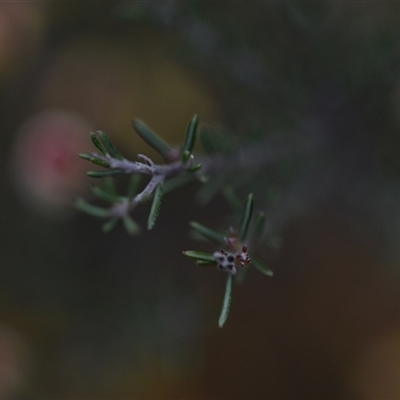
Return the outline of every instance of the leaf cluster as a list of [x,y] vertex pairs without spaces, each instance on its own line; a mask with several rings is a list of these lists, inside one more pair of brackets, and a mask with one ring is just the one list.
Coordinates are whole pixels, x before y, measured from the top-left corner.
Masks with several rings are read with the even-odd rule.
[[[230,251],[233,256],[237,255],[245,248],[252,247],[259,241],[263,231],[265,222],[265,215],[261,211],[253,220],[254,200],[253,194],[249,194],[245,205],[242,209],[240,223],[237,231],[232,228],[226,232],[221,232],[208,227],[197,222],[191,222],[191,226],[200,236],[209,241],[221,245],[227,249],[219,251],[222,252]],[[266,276],[272,276],[273,274],[271,270],[260,262],[251,256],[250,262],[240,268],[238,275],[236,269],[227,271],[228,273],[223,301],[223,304],[219,319],[219,326],[223,327],[229,315],[233,294],[234,282],[239,283],[243,282],[245,276],[251,266]],[[218,266],[218,256],[215,254],[190,250],[182,252],[184,255],[195,260],[197,265],[202,266]],[[231,189],[226,189],[225,193],[228,201],[236,211],[239,204],[239,200]]]
[[[75,207],[88,214],[106,220],[102,226],[103,232],[111,232],[120,220],[128,233],[134,235],[140,233],[140,226],[131,218],[131,213],[139,204],[152,201],[146,225],[149,230],[153,228],[160,212],[163,195],[196,179],[208,181],[202,170],[202,164],[194,162],[194,149],[198,135],[205,153],[206,173],[218,164],[221,154],[231,155],[232,147],[225,139],[204,126],[199,129],[199,118],[195,114],[189,122],[183,144],[180,148],[173,148],[161,138],[143,122],[139,120],[133,121],[133,128],[144,141],[161,155],[165,164],[156,164],[148,157],[142,154],[137,155],[140,161],[131,161],[125,158],[105,132],[98,131],[90,134],[91,140],[98,152],[88,153],[79,153],[80,157],[101,168],[86,172],[92,178],[102,178],[102,184],[91,187],[93,194],[104,202],[109,203],[109,207],[102,207],[92,204],[81,198],[76,200]],[[219,319],[219,327],[223,326],[227,320],[231,306],[234,283],[242,282],[248,270],[252,266],[266,276],[272,276],[272,271],[254,258],[254,250],[264,231],[265,213],[259,212],[253,219],[254,203],[253,194],[249,194],[244,207],[231,186],[224,186],[223,193],[234,214],[240,216],[237,228],[230,228],[223,232],[215,230],[197,222],[190,222],[191,227],[200,237],[220,246],[214,253],[207,253],[190,250],[184,251],[184,255],[195,260],[198,266],[217,266],[220,271],[228,272],[222,309]],[[117,191],[112,177],[125,174],[131,176],[126,193],[121,196]],[[147,176],[147,180],[143,185],[143,176]]]

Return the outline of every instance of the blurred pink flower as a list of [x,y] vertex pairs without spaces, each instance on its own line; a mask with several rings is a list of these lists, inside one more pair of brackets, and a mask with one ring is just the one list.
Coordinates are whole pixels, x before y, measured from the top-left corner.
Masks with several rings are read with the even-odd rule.
[[58,211],[70,207],[72,199],[77,195],[82,194],[88,186],[88,180],[85,175],[89,165],[77,156],[79,152],[92,150],[89,133],[93,128],[92,124],[83,117],[73,112],[60,110],[53,110],[36,114],[23,124],[19,130],[16,140],[12,160],[12,172],[15,183],[22,198],[40,210],[51,211]]

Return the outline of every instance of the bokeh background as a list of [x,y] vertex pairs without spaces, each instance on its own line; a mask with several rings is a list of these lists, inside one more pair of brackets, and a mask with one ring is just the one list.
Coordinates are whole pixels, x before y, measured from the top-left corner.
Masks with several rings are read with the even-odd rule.
[[[392,2],[108,2],[0,2],[0,399],[322,399],[400,399],[400,53],[399,4]],[[235,291],[232,312],[224,329],[216,328],[226,276],[212,269],[203,270],[181,256],[181,250],[198,248],[188,232],[190,219],[220,227],[229,211],[218,193],[205,205],[210,193],[192,185],[166,197],[155,229],[133,239],[121,229],[103,235],[99,221],[75,211],[71,203],[77,195],[90,199],[90,180],[84,176],[88,165],[75,154],[92,149],[87,132],[100,129],[108,133],[128,157],[151,152],[132,132],[131,118],[143,119],[171,143],[178,145],[193,113],[236,143],[262,149],[256,154],[247,151],[247,168],[222,177],[236,186],[243,199],[250,190],[255,193],[256,207],[267,211],[268,237],[261,255],[274,271],[274,278],[260,278],[255,271]],[[144,205],[134,216],[144,227],[149,207]]]

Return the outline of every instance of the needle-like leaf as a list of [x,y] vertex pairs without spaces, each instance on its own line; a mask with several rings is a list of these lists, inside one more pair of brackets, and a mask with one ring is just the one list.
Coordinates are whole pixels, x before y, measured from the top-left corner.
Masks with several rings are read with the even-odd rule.
[[196,137],[197,129],[199,123],[199,119],[197,115],[195,114],[191,119],[189,123],[188,127],[184,144],[182,150],[182,159],[185,163],[187,161],[192,153],[196,141]]
[[92,186],[91,189],[94,194],[98,197],[105,201],[112,203],[116,202],[119,198],[120,196],[111,193],[106,190],[102,187],[98,186]]
[[159,184],[156,189],[154,195],[152,204],[150,212],[148,219],[148,229],[150,230],[154,227],[155,223],[160,211],[162,197],[164,192],[163,184]]
[[118,218],[114,218],[107,222],[102,225],[102,231],[105,233],[107,233],[114,229],[117,224],[119,220]]
[[120,168],[113,168],[113,169],[94,171],[90,171],[86,172],[87,175],[94,178],[100,178],[114,176],[120,175],[125,173],[125,170]]
[[216,231],[201,224],[196,222],[190,222],[191,227],[204,238],[217,243],[222,244],[224,243],[224,239],[226,235],[224,233]]
[[251,192],[248,196],[244,211],[242,217],[240,226],[239,231],[239,237],[242,242],[246,239],[247,234],[252,215],[254,204],[254,198],[252,193]]
[[88,214],[96,217],[105,218],[110,216],[110,214],[109,210],[99,207],[93,205],[87,202],[81,198],[78,198],[75,202],[75,207],[80,210]]
[[217,261],[216,260],[210,261],[212,260],[208,261],[205,261],[200,260],[196,261],[196,264],[200,266],[215,266],[217,265]]
[[132,200],[135,195],[137,194],[139,185],[142,177],[138,174],[132,174],[128,186],[128,191],[127,195],[129,200]]
[[187,170],[190,172],[195,172],[199,171],[202,167],[202,164],[199,163],[197,164]]
[[264,275],[269,276],[273,276],[273,271],[271,270],[267,267],[257,260],[256,261],[253,257],[251,264],[252,266]]
[[81,158],[91,162],[96,165],[107,168],[107,167],[111,166],[107,162],[99,158],[92,154],[86,153],[80,153],[77,155]]
[[106,150],[110,155],[111,156],[120,160],[124,159],[122,155],[111,140],[107,134],[101,131],[97,131],[103,144]]
[[138,135],[164,158],[169,155],[172,150],[170,146],[162,139],[147,126],[143,121],[137,119],[131,122],[134,129],[138,134]]
[[201,261],[208,262],[216,264],[216,261],[213,255],[211,254],[197,251],[193,251],[189,250],[187,251],[183,251],[182,254],[189,257],[194,259],[198,261]]
[[228,274],[225,291],[222,308],[218,323],[221,329],[224,325],[227,319],[228,318],[232,300],[233,290],[233,286],[234,278],[232,274]]
[[129,216],[124,216],[123,219],[123,223],[127,232],[132,235],[136,235],[140,232],[140,228],[136,222],[132,220]]
[[97,149],[104,155],[106,155],[106,152],[103,147],[100,141],[96,135],[95,133],[91,132],[90,134],[92,142]]

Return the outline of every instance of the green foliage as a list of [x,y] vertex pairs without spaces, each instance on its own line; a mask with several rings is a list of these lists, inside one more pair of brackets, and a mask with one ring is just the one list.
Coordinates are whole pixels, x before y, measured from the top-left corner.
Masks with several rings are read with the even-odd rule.
[[[108,136],[108,135],[101,131],[98,131],[97,133],[101,140],[101,142],[103,146],[104,151],[112,157],[122,160],[123,158],[122,154],[119,151],[111,140]],[[93,142],[93,137],[92,140]]]
[[212,241],[216,243],[224,243],[225,234],[217,231],[213,229],[207,227],[197,222],[191,222],[190,224],[192,228],[204,238],[207,240]]
[[191,120],[188,127],[184,144],[182,150],[182,160],[183,162],[187,162],[192,154],[196,139],[197,130],[199,122],[199,119],[197,115],[194,115]]
[[[189,251],[183,251],[182,254],[188,257],[192,258],[196,260],[198,265],[215,265],[218,263],[217,262],[212,254],[197,251],[193,251],[187,250]],[[203,264],[206,263],[208,264]]]
[[125,174],[125,170],[121,168],[115,168],[111,169],[102,171],[88,171],[86,174],[91,177],[94,178],[100,178],[111,177],[120,175]]
[[162,156],[165,158],[171,153],[172,149],[169,145],[154,132],[142,121],[137,119],[132,122],[132,126],[140,137],[155,150]]
[[[108,209],[94,206],[80,199],[76,202],[77,207],[82,211],[101,218],[112,218],[103,225],[103,231],[109,232],[116,226],[118,220],[122,220],[124,226],[128,233],[136,235],[140,230],[138,226],[129,215],[139,204],[152,200],[152,204],[148,218],[147,226],[149,230],[153,228],[159,214],[162,200],[164,194],[192,181],[195,173],[201,169],[201,164],[194,164],[194,157],[192,153],[196,140],[196,134],[199,120],[196,114],[190,121],[186,135],[185,143],[178,156],[176,151],[164,141],[140,120],[133,121],[133,127],[142,139],[163,156],[166,161],[165,165],[157,165],[145,155],[140,156],[143,162],[133,162],[125,159],[110,138],[103,132],[91,133],[91,139],[94,145],[101,154],[93,153],[79,153],[80,157],[105,169],[102,170],[88,171],[87,175],[94,178],[107,178],[131,173],[131,178],[126,195],[118,195],[108,181],[108,190],[100,186],[92,186],[92,191],[97,197],[112,204]],[[150,176],[150,180],[141,192],[138,192],[142,174]]]
[[[178,150],[171,147],[141,121],[136,119],[132,125],[140,137],[163,157],[165,164],[156,164],[145,155],[139,155],[140,161],[130,161],[124,158],[121,153],[106,134],[100,131],[95,134],[91,133],[92,142],[100,153],[80,153],[80,157],[105,169],[87,172],[89,176],[96,178],[104,178],[104,184],[92,187],[93,194],[101,200],[111,205],[105,208],[90,204],[81,198],[76,201],[77,208],[91,215],[108,220],[102,226],[103,232],[110,232],[115,228],[120,220],[129,234],[136,235],[140,233],[140,226],[130,217],[133,210],[142,203],[152,201],[146,227],[151,231],[157,220],[164,195],[191,182],[196,178],[205,183],[198,196],[208,200],[221,190],[234,214],[239,217],[237,230],[231,227],[222,232],[208,227],[198,222],[191,222],[190,224],[194,232],[202,238],[219,246],[211,253],[189,250],[182,254],[194,260],[198,266],[217,266],[220,271],[227,273],[227,278],[222,308],[218,323],[220,327],[224,326],[230,311],[234,283],[242,283],[250,265],[268,277],[273,273],[259,261],[254,259],[255,244],[261,240],[265,222],[265,213],[259,212],[253,221],[254,197],[250,192],[243,208],[239,198],[231,187],[225,183],[232,173],[229,168],[232,161],[228,156],[222,169],[219,155],[227,151],[226,141],[222,140],[220,136],[210,134],[210,129],[201,129],[200,136],[206,155],[202,163],[194,163],[195,157],[193,153],[199,128],[199,118],[195,114],[189,122],[182,148]],[[130,173],[131,177],[125,195],[118,194],[112,182],[111,177]],[[143,175],[151,178],[142,186]],[[206,179],[204,175],[211,175],[213,179]],[[201,166],[205,163],[205,173]],[[213,156],[217,156],[216,163]],[[217,174],[213,171],[217,167]]]
[[227,278],[225,291],[221,313],[218,322],[219,327],[222,328],[224,325],[229,315],[230,310],[232,301],[233,292],[234,280],[233,276],[229,274]]
[[[197,265],[217,265],[219,270],[228,273],[223,303],[219,321],[219,327],[223,327],[228,317],[232,300],[234,282],[238,283],[242,283],[251,265],[265,276],[272,276],[272,271],[253,257],[253,243],[255,243],[255,239],[259,240],[265,218],[263,213],[258,214],[255,221],[252,220],[254,205],[254,196],[249,194],[245,205],[242,209],[241,216],[241,222],[237,231],[232,228],[225,234],[196,222],[191,222],[190,224],[194,231],[203,238],[211,242],[221,245],[223,248],[211,254],[192,250],[183,252],[183,255],[196,260]],[[224,189],[231,201],[235,199],[234,206],[235,210],[238,206],[236,196],[233,191]],[[255,225],[250,238],[248,238],[249,228],[251,224]],[[251,248],[247,245],[251,243]]]
[[148,228],[149,230],[153,228],[160,211],[162,197],[164,193],[164,189],[162,184],[159,184],[156,189],[155,192],[150,212],[148,219]]
[[245,240],[253,213],[254,203],[254,199],[253,194],[249,194],[247,200],[245,208],[243,213],[242,218],[239,229],[239,237],[241,241]]

